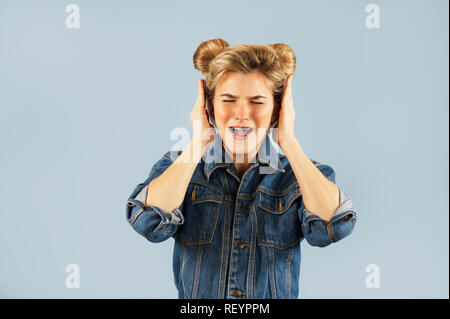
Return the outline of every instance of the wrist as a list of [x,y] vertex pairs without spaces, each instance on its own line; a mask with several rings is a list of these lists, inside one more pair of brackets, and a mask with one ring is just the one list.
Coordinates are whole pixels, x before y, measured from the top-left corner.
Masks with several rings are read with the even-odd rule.
[[287,138],[286,138],[279,142],[280,147],[286,154],[285,150],[287,150],[291,147],[297,142],[295,136],[293,135]]
[[210,141],[200,137],[200,136],[195,135],[192,139],[191,142],[193,150],[196,155],[202,156],[206,150],[207,147]]

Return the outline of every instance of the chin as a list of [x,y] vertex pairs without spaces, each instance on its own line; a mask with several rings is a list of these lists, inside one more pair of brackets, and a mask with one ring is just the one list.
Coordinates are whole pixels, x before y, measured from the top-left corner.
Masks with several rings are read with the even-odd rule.
[[239,146],[234,149],[233,150],[233,146],[231,146],[227,145],[228,151],[229,149],[231,153],[232,152],[233,155],[241,155],[243,156],[253,152],[254,150],[254,148],[248,149],[250,148],[246,148],[240,147]]
[[253,154],[256,155],[255,150],[256,149],[254,145],[247,146],[245,147],[242,145],[233,145],[225,144],[225,147],[229,153],[233,155],[234,162],[237,163],[246,163],[251,160],[248,157],[249,154]]

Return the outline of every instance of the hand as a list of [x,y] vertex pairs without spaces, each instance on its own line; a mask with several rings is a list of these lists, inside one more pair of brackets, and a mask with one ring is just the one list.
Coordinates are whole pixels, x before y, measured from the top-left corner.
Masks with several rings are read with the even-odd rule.
[[193,109],[190,114],[191,122],[193,126],[193,130],[194,140],[201,143],[203,151],[205,145],[214,140],[215,136],[215,131],[209,122],[205,107],[204,80],[200,79],[198,82],[198,95]]
[[287,77],[280,110],[278,124],[275,131],[274,129],[274,134],[273,139],[279,144],[284,153],[285,151],[282,147],[287,144],[288,141],[295,139],[294,130],[294,126],[295,112],[292,97],[292,82],[293,74]]

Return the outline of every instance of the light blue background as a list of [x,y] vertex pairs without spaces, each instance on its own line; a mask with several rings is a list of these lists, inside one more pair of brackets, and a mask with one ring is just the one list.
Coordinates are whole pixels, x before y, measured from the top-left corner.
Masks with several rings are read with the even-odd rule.
[[[350,195],[359,213],[359,221],[351,237],[325,248],[310,247],[304,240],[299,298],[449,298],[448,195],[449,152],[448,145],[448,1],[440,1],[244,1],[74,1],[80,6],[81,29],[67,29],[65,7],[70,1],[0,1],[0,189],[1,208],[0,231],[0,297],[8,298],[177,298],[172,271],[173,239],[157,244],[150,243],[133,231],[124,218],[126,200],[136,185],[145,180],[153,164],[176,142],[169,139],[172,128],[184,127],[192,131],[189,116],[197,96],[197,81],[203,76],[193,68],[192,56],[200,42],[219,37],[231,43],[286,43],[292,46],[297,58],[297,70],[293,84],[293,96],[296,112],[296,136],[307,155],[336,169],[336,184]],[[80,265],[80,289],[68,289],[65,285],[65,266],[72,263]],[[379,4],[381,12],[380,29],[367,29],[365,6],[371,3]],[[366,288],[366,267],[376,263],[380,269],[380,288]]]

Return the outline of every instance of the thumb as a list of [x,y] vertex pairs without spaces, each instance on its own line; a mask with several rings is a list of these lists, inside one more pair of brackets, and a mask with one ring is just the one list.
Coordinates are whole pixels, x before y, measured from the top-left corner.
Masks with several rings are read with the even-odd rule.
[[200,105],[201,107],[204,103],[204,96],[203,81],[201,78],[198,82],[198,92],[197,101]]

